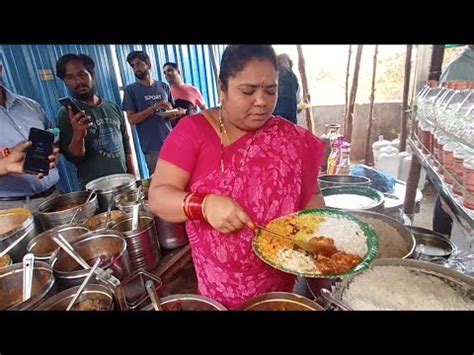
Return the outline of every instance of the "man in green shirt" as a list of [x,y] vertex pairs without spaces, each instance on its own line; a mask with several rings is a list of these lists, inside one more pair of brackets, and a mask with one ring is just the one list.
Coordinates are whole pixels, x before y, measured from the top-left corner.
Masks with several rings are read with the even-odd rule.
[[474,45],[467,45],[467,46],[463,53],[449,64],[443,72],[439,80],[440,82],[455,81],[474,81]]
[[65,54],[56,63],[56,75],[65,82],[73,97],[73,101],[82,112],[74,114],[71,107],[66,108],[62,107],[58,113],[58,126],[61,131],[59,146],[65,157],[77,167],[79,180],[83,189],[90,180],[111,174],[133,172],[133,167],[129,139],[126,129],[124,116],[120,108],[115,103],[103,99],[96,95],[95,70],[95,63],[88,55]]

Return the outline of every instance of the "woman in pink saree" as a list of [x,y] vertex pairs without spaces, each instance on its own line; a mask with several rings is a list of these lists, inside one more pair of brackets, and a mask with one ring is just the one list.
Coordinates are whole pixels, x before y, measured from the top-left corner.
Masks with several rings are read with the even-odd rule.
[[152,211],[168,222],[186,222],[198,284],[199,291],[202,295],[219,301],[229,309],[236,309],[249,299],[261,294],[274,291],[291,292],[296,282],[295,276],[274,269],[262,262],[252,251],[252,239],[256,225],[264,225],[275,218],[308,208],[317,208],[325,205],[317,185],[317,178],[325,144],[308,131],[280,117],[272,116],[277,97],[277,80],[276,57],[271,45],[232,45],[225,50],[221,64],[220,81],[221,107],[210,109],[183,119],[168,137],[161,151],[150,189],[150,206]]

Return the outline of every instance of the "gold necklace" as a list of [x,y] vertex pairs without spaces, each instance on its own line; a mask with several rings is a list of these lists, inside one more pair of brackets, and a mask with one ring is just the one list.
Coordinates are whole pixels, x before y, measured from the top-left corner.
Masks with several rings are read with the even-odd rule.
[[[222,112],[222,108],[219,108],[219,126],[221,145],[220,163],[221,167],[221,173],[224,174],[224,152],[223,135],[225,135],[230,146],[231,142],[227,132],[225,128],[221,112]],[[249,144],[245,151],[244,156],[242,160],[239,169],[241,171],[247,157],[248,153],[257,135],[257,131],[255,131]]]

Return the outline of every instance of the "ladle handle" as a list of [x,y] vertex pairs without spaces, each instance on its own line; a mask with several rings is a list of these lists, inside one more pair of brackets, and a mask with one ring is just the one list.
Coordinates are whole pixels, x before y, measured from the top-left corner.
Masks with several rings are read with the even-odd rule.
[[69,255],[80,265],[85,269],[89,269],[90,265],[75,251],[67,240],[59,233],[55,231],[52,236],[53,241],[55,242]]
[[162,309],[160,303],[159,296],[158,296],[154,287],[154,283],[150,280],[149,280],[145,283],[145,287],[151,300],[153,308],[156,310],[154,311],[161,311]]
[[87,275],[85,279],[74,296],[66,309],[66,311],[70,311],[74,305],[81,295],[85,287],[89,282],[91,278],[94,274],[101,261],[102,257],[99,257],[95,262],[90,271]]
[[33,253],[27,253],[23,258],[23,303],[31,297],[32,290],[32,286],[34,267],[34,263],[35,257]]

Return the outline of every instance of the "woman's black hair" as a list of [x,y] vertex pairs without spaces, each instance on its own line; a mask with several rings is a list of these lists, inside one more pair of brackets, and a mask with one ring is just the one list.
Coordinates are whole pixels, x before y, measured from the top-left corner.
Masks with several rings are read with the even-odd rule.
[[219,79],[226,90],[227,88],[229,79],[235,76],[239,72],[243,70],[247,63],[253,59],[269,60],[277,70],[277,64],[275,51],[271,45],[230,45],[226,47],[222,56],[220,68]]
[[65,54],[58,59],[56,63],[56,74],[60,79],[64,80],[66,73],[66,67],[69,62],[73,60],[80,61],[86,69],[90,74],[92,78],[95,78],[95,63],[92,58],[84,54],[78,54],[80,55],[72,54]]
[[149,58],[148,54],[143,51],[133,51],[128,54],[126,59],[129,64],[132,65],[132,61],[137,58],[141,61],[146,63],[147,65],[151,65],[150,56]]

